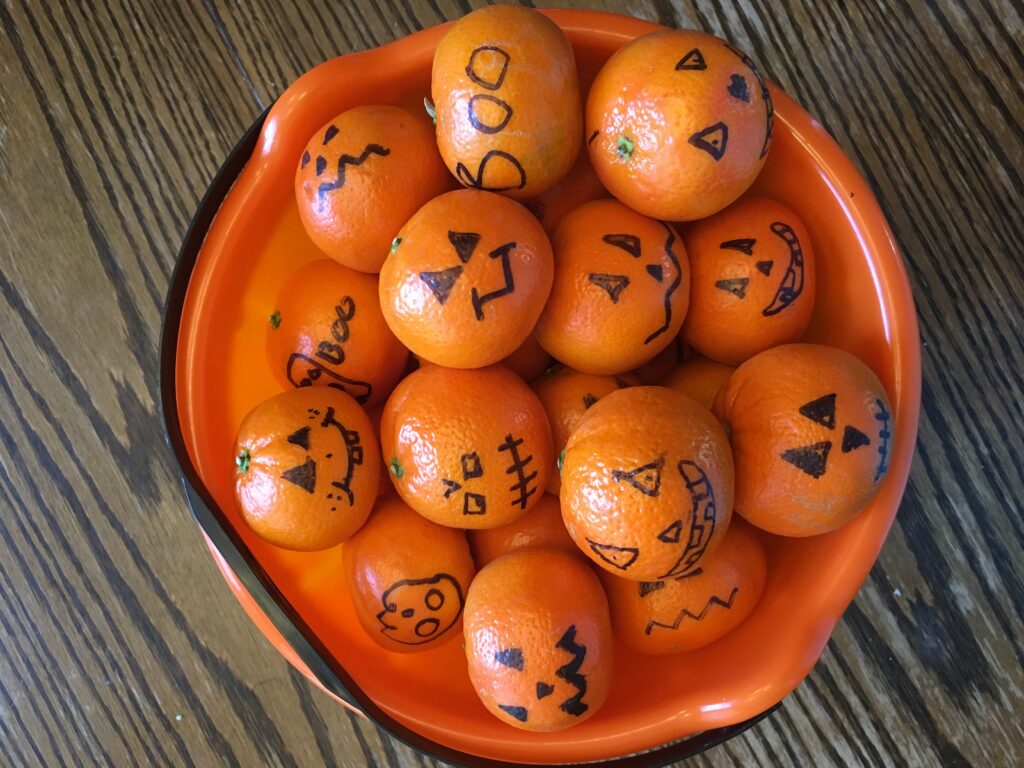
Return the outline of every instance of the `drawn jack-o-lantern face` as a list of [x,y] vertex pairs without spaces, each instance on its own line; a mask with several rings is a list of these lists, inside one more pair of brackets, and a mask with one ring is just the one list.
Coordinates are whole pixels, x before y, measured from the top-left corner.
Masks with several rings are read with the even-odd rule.
[[661,654],[695,650],[717,640],[741,623],[757,604],[763,590],[766,574],[766,557],[758,536],[751,527],[740,521],[733,521],[714,557],[681,577],[638,582],[626,580],[603,571],[601,576],[610,604],[613,626],[617,636],[640,653]]
[[326,548],[344,540],[364,522],[375,498],[379,472],[378,462],[365,460],[379,451],[369,420],[349,395],[324,388],[287,391],[261,404],[247,416],[240,429],[236,451],[236,496],[245,521],[262,537],[282,547],[301,550]]
[[298,212],[307,234],[323,252],[340,263],[363,272],[378,272],[386,256],[389,243],[403,223],[424,203],[450,186],[451,181],[436,149],[433,128],[424,120],[394,105],[367,105],[353,108],[337,116],[315,132],[298,158],[294,187]]
[[747,198],[718,214],[688,227],[683,233],[692,270],[691,306],[683,330],[685,340],[705,355],[726,364],[735,365],[765,349],[801,338],[810,320],[815,298],[815,263],[809,235],[798,216],[781,204],[764,198]]
[[461,615],[463,604],[463,595],[458,581],[449,574],[440,573],[428,578],[402,580],[390,586],[381,597],[383,609],[376,615],[382,626],[381,631],[394,642],[411,645],[416,645],[432,641],[452,627]]
[[555,234],[555,277],[551,295],[535,331],[540,343],[554,356],[574,369],[588,373],[617,374],[637,367],[657,355],[673,340],[684,319],[689,301],[689,269],[683,244],[669,225],[642,216],[613,200],[598,200],[584,204],[564,217]]
[[770,145],[774,113],[770,94],[764,79],[748,55],[716,37],[693,31],[669,30],[640,37],[615,53],[598,74],[587,97],[586,116],[588,151],[601,181],[621,202],[649,216],[675,221],[692,221],[712,214],[733,202],[750,186],[765,161]]
[[[728,527],[732,507],[733,467],[728,441],[720,424],[696,402],[672,390],[650,387],[623,389],[607,395],[587,412],[570,438],[563,463],[561,501],[567,529],[580,548],[600,567],[630,580],[674,579],[697,569],[720,542]],[[624,424],[629,424],[629,437],[623,438]]]
[[876,375],[862,361],[847,352],[823,345],[796,344],[780,346],[759,354],[739,367],[716,397],[714,411],[730,428],[737,470],[735,510],[754,525],[781,535],[802,536],[827,532],[851,520],[867,505],[888,469],[893,442],[893,415],[883,388]]
[[509,355],[525,341],[542,310],[550,288],[553,268],[550,244],[541,226],[524,207],[499,195],[475,190],[458,190],[432,199],[409,220],[395,238],[393,248],[380,273],[380,301],[385,318],[397,337],[417,355],[437,364],[458,368],[476,368],[495,363]]

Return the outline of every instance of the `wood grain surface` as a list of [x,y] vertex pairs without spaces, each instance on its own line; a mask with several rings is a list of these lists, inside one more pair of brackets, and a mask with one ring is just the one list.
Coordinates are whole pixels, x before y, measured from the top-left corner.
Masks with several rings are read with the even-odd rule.
[[[300,677],[254,629],[223,583],[184,504],[177,472],[163,441],[157,398],[158,345],[163,300],[180,241],[200,197],[228,150],[256,116],[298,75],[326,58],[383,43],[471,10],[465,0],[219,1],[0,2],[0,508],[0,762],[4,765],[264,765],[421,766],[433,764],[335,704]],[[917,298],[923,344],[924,386],[918,451],[901,511],[880,559],[809,678],[776,714],[742,736],[692,761],[699,766],[1024,765],[1024,326],[1024,184],[1024,13],[1012,0],[874,2],[638,0],[586,4],[724,35],[752,53],[770,76],[822,121],[867,177],[898,236]]]

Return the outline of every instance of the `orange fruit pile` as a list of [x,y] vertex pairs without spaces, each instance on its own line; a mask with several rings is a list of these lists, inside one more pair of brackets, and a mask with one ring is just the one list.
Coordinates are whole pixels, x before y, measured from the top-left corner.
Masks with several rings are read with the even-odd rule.
[[894,439],[892,407],[879,378],[846,350],[800,342],[813,327],[816,280],[813,214],[747,192],[770,154],[773,112],[770,92],[752,59],[725,41],[694,31],[665,31],[635,39],[611,57],[582,95],[573,51],[562,31],[538,10],[498,5],[476,10],[452,25],[436,49],[428,104],[436,121],[389,104],[350,108],[316,131],[296,158],[295,207],[310,239],[328,259],[295,266],[265,316],[267,363],[285,391],[256,406],[240,425],[233,459],[238,515],[253,534],[278,547],[303,551],[339,546],[357,622],[386,652],[426,652],[460,637],[481,714],[525,730],[555,731],[597,716],[619,674],[611,648],[617,638],[634,653],[699,655],[754,614],[774,571],[766,536],[813,536],[847,524],[868,506],[885,477]]

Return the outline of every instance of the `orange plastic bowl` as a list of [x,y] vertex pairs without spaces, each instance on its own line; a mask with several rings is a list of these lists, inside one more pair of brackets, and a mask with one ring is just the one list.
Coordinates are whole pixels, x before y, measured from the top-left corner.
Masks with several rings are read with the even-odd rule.
[[[891,469],[872,505],[852,523],[834,533],[802,540],[765,536],[770,568],[765,594],[753,614],[734,632],[700,652],[665,658],[644,657],[617,646],[615,683],[606,705],[594,718],[564,732],[541,734],[512,729],[486,713],[471,687],[460,642],[412,655],[386,653],[363,633],[343,584],[340,548],[318,553],[291,553],[261,542],[242,523],[232,503],[233,439],[244,413],[279,390],[264,354],[265,327],[280,285],[300,265],[321,256],[302,230],[293,197],[292,178],[306,139],[335,114],[358,104],[388,102],[418,109],[429,88],[432,55],[445,29],[437,26],[378,49],[329,60],[298,79],[244,137],[208,192],[186,239],[168,296],[162,356],[163,405],[169,440],[181,466],[190,502],[232,591],[270,641],[305,675],[339,699],[423,750],[451,761],[479,765],[597,761],[658,749],[660,753],[619,760],[617,765],[645,765],[677,758],[730,735],[781,701],[811,671],[833,628],[871,569],[895,516],[908,475],[916,435],[920,393],[919,339],[913,300],[903,265],[887,223],[866,183],[823,128],[786,95],[773,87],[777,121],[770,157],[751,193],[773,196],[799,213],[808,226],[818,258],[817,308],[807,339],[835,345],[860,356],[876,371],[891,396],[896,419]],[[641,20],[594,12],[550,11],[574,45],[585,85],[608,56],[632,38],[659,28]]]

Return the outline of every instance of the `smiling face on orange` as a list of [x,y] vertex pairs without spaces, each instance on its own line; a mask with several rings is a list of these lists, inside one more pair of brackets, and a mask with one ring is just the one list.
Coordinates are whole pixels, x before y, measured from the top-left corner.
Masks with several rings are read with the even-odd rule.
[[352,397],[336,389],[318,387],[291,390],[261,403],[246,416],[240,428],[235,449],[236,475],[235,492],[240,512],[248,525],[261,537],[280,547],[298,550],[316,550],[334,546],[349,537],[365,521],[376,497],[380,465],[375,458],[378,448],[372,424]]
[[590,408],[568,441],[562,469],[561,506],[568,531],[582,551],[604,569],[628,579],[644,581],[675,578],[695,570],[715,550],[728,528],[732,507],[734,477],[730,447],[722,427],[710,413],[688,397],[663,387],[636,387],[614,391]]
[[780,203],[764,198],[747,198],[716,215],[686,227],[683,231],[692,272],[691,305],[683,330],[684,340],[705,355],[724,364],[737,365],[760,351],[800,339],[810,322],[815,300],[815,260],[808,232],[799,217]]
[[551,295],[535,331],[540,343],[556,358],[582,373],[615,374],[632,370],[656,356],[673,341],[686,315],[689,299],[689,268],[683,244],[670,226],[638,214],[615,200],[599,200],[584,204],[563,219],[554,236],[555,277]]

